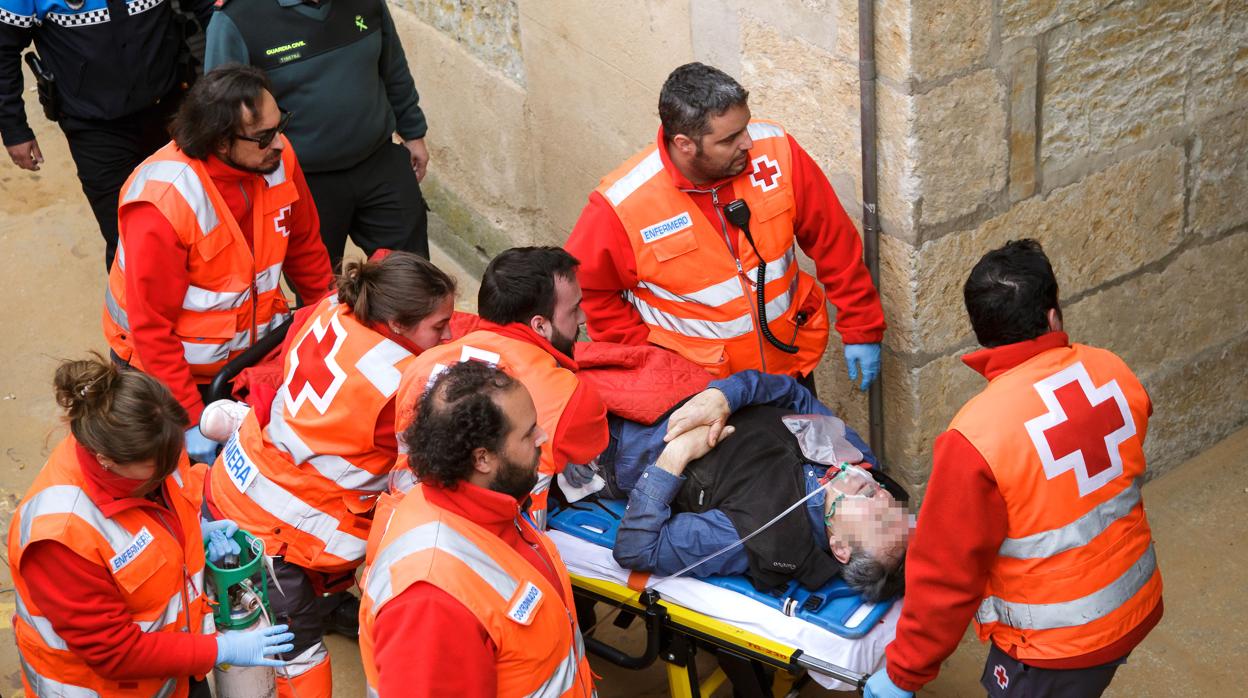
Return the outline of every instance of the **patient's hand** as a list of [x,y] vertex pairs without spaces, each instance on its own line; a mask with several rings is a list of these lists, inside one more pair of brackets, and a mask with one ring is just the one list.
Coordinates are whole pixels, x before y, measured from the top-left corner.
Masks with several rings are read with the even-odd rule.
[[[708,433],[710,427],[701,426],[685,432],[669,441],[656,461],[656,466],[670,473],[680,476],[689,463],[706,455],[713,447],[709,442]],[[717,440],[721,441],[732,435],[735,431],[735,427],[727,426],[722,428]]]
[[724,394],[719,389],[709,388],[694,396],[672,414],[668,420],[668,428],[664,441],[669,443],[684,434],[701,427],[708,427],[705,431],[707,449],[711,448],[722,438],[724,427],[730,415],[730,407]]

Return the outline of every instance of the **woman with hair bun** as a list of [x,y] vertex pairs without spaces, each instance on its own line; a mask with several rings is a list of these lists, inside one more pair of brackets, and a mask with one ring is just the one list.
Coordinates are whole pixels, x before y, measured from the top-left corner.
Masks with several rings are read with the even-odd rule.
[[267,416],[250,411],[211,469],[206,495],[208,510],[215,516],[226,517],[265,541],[267,553],[274,556],[275,585],[268,594],[276,616],[288,621],[296,637],[284,677],[279,677],[278,695],[305,698],[330,697],[332,690],[329,656],[321,639],[327,629],[351,635],[358,633],[358,601],[346,591],[354,581],[354,570],[363,562],[375,501],[386,486],[399,452],[394,426],[396,393],[402,372],[417,354],[449,339],[455,292],[455,280],[426,260],[412,253],[394,252],[377,261],[346,261],[337,280],[337,294],[322,301],[293,336],[284,360],[283,380]]
[[232,521],[200,525],[204,465],[192,470],[183,446],[188,413],[159,380],[138,371],[120,371],[97,356],[93,359],[64,362],[55,373],[55,392],[71,432],[56,447],[18,507],[9,531],[8,555],[16,596],[14,625],[26,696],[208,696],[205,674],[219,661],[242,666],[282,664],[270,656],[290,649],[292,636],[284,625],[217,637],[204,588],[205,542],[214,561],[238,546],[226,537],[238,528]]

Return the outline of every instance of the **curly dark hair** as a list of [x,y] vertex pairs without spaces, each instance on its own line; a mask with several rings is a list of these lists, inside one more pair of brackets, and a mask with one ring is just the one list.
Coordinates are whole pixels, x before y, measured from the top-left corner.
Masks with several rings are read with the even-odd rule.
[[408,448],[410,467],[420,480],[444,488],[453,489],[473,472],[473,451],[480,447],[495,452],[499,451],[510,428],[508,417],[495,402],[495,396],[514,389],[520,385],[516,380],[494,366],[476,361],[458,362],[441,372],[420,399],[414,421],[401,435]]
[[204,74],[184,98],[171,124],[171,134],[179,149],[192,158],[203,160],[216,151],[218,147],[243,130],[245,112],[255,114],[261,106],[263,92],[273,92],[266,74],[257,67],[232,63],[220,66]]

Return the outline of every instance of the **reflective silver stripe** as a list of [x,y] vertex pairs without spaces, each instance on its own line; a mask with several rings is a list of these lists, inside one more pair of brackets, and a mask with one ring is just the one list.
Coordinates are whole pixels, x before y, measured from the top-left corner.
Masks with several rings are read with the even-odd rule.
[[154,161],[141,166],[135,174],[132,182],[121,203],[131,202],[140,196],[146,183],[150,181],[164,182],[172,185],[181,195],[193,211],[199,225],[201,235],[207,235],[219,225],[217,213],[201,181],[189,164],[171,161]]
[[121,271],[125,272],[125,257],[124,246],[119,238],[116,248],[114,261],[118,264]]
[[130,328],[126,311],[121,307],[111,292],[111,287],[106,286],[106,292],[105,296],[106,310],[110,318],[125,331],[129,332]]
[[161,689],[153,698],[167,698],[174,695],[177,685],[177,679],[168,679],[163,685]]
[[[195,343],[183,341],[184,356],[189,364],[198,365],[208,365],[227,360],[230,352],[243,350],[251,346],[250,330],[244,330],[236,334],[232,339],[219,343]],[[257,341],[291,317],[289,313],[280,313],[274,315],[269,322],[257,328]]]
[[[262,175],[270,188],[271,187],[284,183],[287,179],[286,175],[284,157],[279,162],[278,168],[274,172]],[[279,135],[278,138],[286,139]]]
[[403,373],[397,369],[397,364],[412,354],[398,344],[388,339],[384,339],[363,355],[355,365],[360,374],[367,380],[385,397],[392,397],[397,391]]
[[1156,569],[1154,546],[1150,543],[1146,551],[1118,578],[1106,586],[1088,595],[1070,601],[1046,604],[1030,604],[1010,602],[994,596],[984,599],[977,613],[977,619],[982,623],[998,622],[1013,628],[1023,630],[1043,630],[1084,625],[1110,614],[1136,595],[1152,577]]
[[42,516],[67,514],[75,516],[90,525],[107,541],[114,553],[124,550],[129,544],[134,534],[128,531],[114,521],[104,516],[81,488],[71,485],[58,485],[48,487],[32,497],[18,510],[21,522],[20,545],[24,548],[30,541],[34,521]]
[[605,190],[604,197],[614,206],[618,206],[641,186],[663,169],[661,157],[656,147],[648,156],[644,158],[627,173]]
[[183,299],[182,308],[186,310],[198,312],[219,311],[231,310],[242,306],[251,296],[250,286],[238,292],[213,291],[192,285],[189,285]]
[[511,599],[518,587],[518,582],[475,544],[448,525],[435,521],[415,527],[399,536],[382,550],[373,564],[365,584],[365,590],[373,602],[373,615],[379,613],[382,607],[393,595],[391,566],[405,558],[432,548],[456,558],[468,566],[506,601]]
[[183,610],[182,599],[182,594],[178,592],[172,595],[164,610],[160,616],[149,621],[134,621],[141,631],[146,632],[156,632],[176,622],[178,615]]
[[1103,502],[1073,522],[1061,527],[1019,538],[1006,538],[998,551],[1001,557],[1024,559],[1047,558],[1069,550],[1087,545],[1115,522],[1126,516],[1139,504],[1141,497],[1139,482],[1137,479],[1127,488],[1112,498]]
[[[743,296],[744,292],[739,278],[735,274],[726,280],[687,294],[678,294],[652,282],[639,282],[639,286],[645,288],[660,298],[671,302],[692,303],[710,307],[719,307]],[[794,250],[791,246],[780,258],[767,263],[765,270],[766,279],[775,280],[783,277],[789,270],[796,258]],[[758,269],[756,265],[743,273],[753,288]]]
[[262,294],[277,289],[280,283],[283,264],[279,262],[257,273],[255,280],[255,287],[258,293]]
[[756,122],[754,123],[749,123],[747,127],[748,132],[752,140],[758,140],[777,137],[782,137],[786,134],[783,129],[773,124]]
[[569,690],[575,684],[580,660],[578,653],[578,646],[580,642],[580,632],[573,628],[577,640],[570,649],[568,654],[564,659],[553,671],[540,688],[527,695],[536,698],[557,698]]
[[287,524],[316,538],[324,544],[326,552],[344,560],[358,560],[364,557],[366,549],[366,540],[339,530],[337,519],[311,506],[267,477],[241,446],[235,433],[225,447],[232,454],[236,451],[256,473],[254,479],[245,492],[248,497],[271,514]]
[[325,478],[348,490],[361,490],[373,492],[380,492],[386,488],[389,473],[376,474],[356,466],[349,461],[337,455],[315,454],[288,424],[285,419],[285,404],[288,393],[286,386],[282,386],[275,397],[267,430],[269,438],[277,448],[287,453],[296,466],[307,462]]
[[87,688],[63,683],[37,673],[19,652],[19,659],[24,677],[36,696],[43,698],[98,698],[100,694]]
[[196,365],[207,365],[227,360],[231,351],[244,349],[251,345],[250,336],[250,330],[245,330],[236,334],[232,339],[217,343],[195,343],[183,341],[184,357],[189,364]]
[[45,645],[51,648],[59,650],[68,650],[67,645],[52,626],[50,622],[46,617],[33,615],[26,605],[19,591],[15,590],[15,600],[16,612],[19,618],[35,630]]
[[369,684],[366,688],[366,698],[380,698],[380,694]]
[[[725,321],[715,321],[678,317],[653,306],[641,299],[631,292],[626,292],[625,297],[638,311],[644,322],[684,336],[711,339],[728,340],[754,332],[754,321],[751,312],[734,319]],[[790,307],[796,288],[798,277],[794,274],[793,281],[785,292],[778,295],[765,305],[768,320],[773,321],[783,315]]]

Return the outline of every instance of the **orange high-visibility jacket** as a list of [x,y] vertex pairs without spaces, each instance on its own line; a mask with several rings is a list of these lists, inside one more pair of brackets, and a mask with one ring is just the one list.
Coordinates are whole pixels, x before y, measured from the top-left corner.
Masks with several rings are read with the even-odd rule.
[[[628,235],[635,257],[639,284],[625,294],[649,329],[649,341],[679,353],[719,377],[750,368],[778,374],[803,375],[813,372],[826,346],[829,326],[824,292],[814,278],[798,269],[794,231],[795,199],[791,179],[791,149],[783,128],[770,121],[751,121],[747,129],[755,144],[749,155],[765,176],[760,180],[750,166],[722,189],[742,197],[751,209],[750,227],[761,261],[743,234],[725,220],[708,220],[688,194],[678,188],[664,168],[656,143],[651,145],[604,178],[596,189],[614,209]],[[770,344],[760,332],[757,314],[757,267],[765,263],[765,298],[767,323],[776,339],[800,347],[797,354],[786,354]],[[713,190],[712,195],[719,206],[730,203]],[[737,257],[733,256],[728,240],[734,240]],[[799,311],[806,317],[798,327]]]
[[558,462],[553,442],[562,415],[580,382],[575,374],[563,367],[548,352],[531,343],[503,336],[488,330],[478,330],[452,342],[429,349],[416,358],[404,373],[398,396],[396,427],[400,432],[414,420],[414,412],[429,382],[442,370],[457,362],[475,360],[494,365],[515,378],[529,391],[537,410],[537,423],[546,433],[549,439],[540,447],[539,479],[532,492],[528,512],[539,529],[545,529],[548,492],[554,477],[566,467],[567,462]]
[[285,361],[285,378],[273,402],[268,426],[262,428],[254,411],[249,413],[211,470],[212,502],[223,515],[265,541],[269,554],[281,553],[288,561],[305,568],[331,573],[353,569],[363,561],[375,497],[384,489],[398,453],[375,442],[379,416],[394,400],[402,374],[414,356],[405,348],[361,323],[332,295],[323,300],[299,330]]
[[[154,205],[189,249],[189,285],[183,299],[182,311],[174,323],[174,333],[182,342],[185,359],[196,382],[208,383],[225,363],[286,320],[289,310],[279,287],[289,234],[282,222],[299,196],[294,182],[286,177],[296,166],[295,153],[282,135],[285,144],[279,169],[263,177],[265,182],[252,205],[254,253],[202,162],[186,156],[171,141],[138,166],[121,190],[120,210],[142,203]],[[112,351],[142,371],[141,357],[135,352],[126,310],[125,249],[119,244],[115,263],[110,271],[103,314],[104,333]]]
[[1076,344],[1046,351],[995,378],[955,416],[949,428],[960,432],[980,452],[991,469],[1007,507],[1007,536],[999,551],[976,619],[977,633],[1021,660],[1051,660],[1084,655],[1109,645],[1137,627],[1161,601],[1162,583],[1141,498],[1145,461],[1143,451],[1150,401],[1143,387],[1121,359],[1107,351]]
[[33,601],[20,572],[22,553],[33,541],[54,540],[110,572],[135,622],[143,632],[180,632],[211,634],[216,631],[204,587],[204,551],[198,511],[202,500],[202,473],[192,472],[185,455],[166,483],[171,507],[177,516],[185,539],[184,544],[140,509],[129,509],[107,518],[89,497],[76,453],[77,442],[70,436],[58,445],[17,509],[9,530],[8,555],[15,591],[14,628],[27,696],[96,695],[112,697],[187,696],[190,677],[109,680],[99,675],[71,651]]
[[[362,582],[360,645],[369,696],[378,696],[378,672],[373,653],[376,642],[374,631],[377,615],[386,603],[417,582],[432,584],[462,603],[481,622],[497,650],[497,688],[499,697],[541,696],[551,698],[594,695],[590,670],[577,622],[569,576],[553,542],[520,518],[516,522],[528,539],[536,539],[555,568],[562,588],[556,589],[547,578],[502,540],[468,519],[430,504],[423,495],[423,486],[417,485],[398,503],[388,521],[379,521],[372,535],[379,538],[375,557],[370,555]],[[414,643],[434,641],[438,638],[412,638]]]

